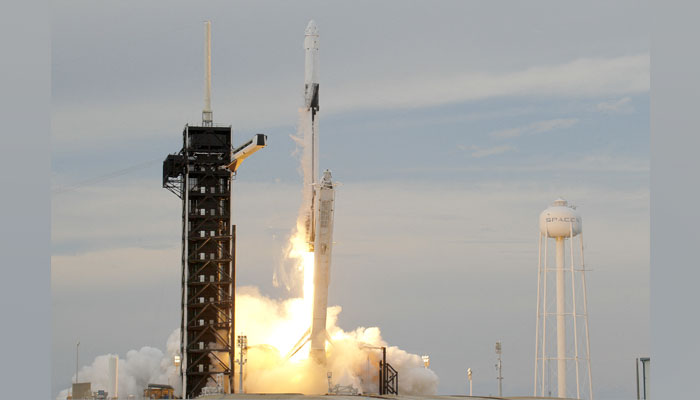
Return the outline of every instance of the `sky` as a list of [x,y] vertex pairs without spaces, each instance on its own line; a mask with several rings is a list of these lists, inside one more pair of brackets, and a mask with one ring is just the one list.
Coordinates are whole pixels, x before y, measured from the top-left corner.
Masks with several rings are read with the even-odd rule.
[[349,330],[359,326],[379,326],[386,341],[413,353],[430,355],[432,368],[440,379],[439,394],[464,394],[466,368],[474,370],[474,393],[496,394],[494,341],[503,341],[504,394],[532,394],[537,274],[537,219],[540,212],[561,195],[578,206],[585,232],[594,393],[598,399],[631,399],[635,397],[633,360],[649,352],[649,17],[646,2],[628,1],[582,3],[543,1],[414,2],[121,2],[57,1],[53,3],[52,40],[52,393],[67,387],[73,374],[75,341],[80,338],[81,359],[86,363],[101,354],[125,352],[146,345],[164,348],[167,337],[179,323],[180,200],[161,186],[161,161],[180,149],[183,124],[200,122],[203,102],[203,21],[212,20],[212,102],[215,122],[233,125],[235,144],[259,132],[268,134],[268,147],[246,160],[235,181],[233,202],[238,236],[238,282],[277,299],[291,295],[272,282],[301,200],[301,179],[293,136],[303,96],[303,31],[309,19],[317,21],[321,36],[320,168],[330,168],[338,182],[329,304],[343,306],[338,325]]

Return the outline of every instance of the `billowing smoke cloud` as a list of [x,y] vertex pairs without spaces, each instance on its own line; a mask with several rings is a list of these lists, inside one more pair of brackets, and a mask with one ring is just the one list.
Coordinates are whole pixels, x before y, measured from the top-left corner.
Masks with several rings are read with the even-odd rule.
[[327,329],[331,340],[327,347],[327,365],[323,367],[308,359],[308,344],[293,357],[288,357],[297,340],[301,338],[310,325],[310,314],[303,298],[293,298],[285,300],[275,300],[261,295],[256,287],[244,287],[238,289],[236,305],[236,327],[247,335],[249,347],[247,358],[248,362],[244,368],[244,388],[246,392],[310,393],[319,394],[328,392],[327,372],[332,372],[332,385],[352,386],[362,393],[378,393],[378,364],[382,354],[378,347],[387,347],[387,362],[399,372],[399,392],[406,395],[436,394],[438,379],[434,372],[424,367],[421,357],[389,345],[382,338],[378,327],[360,327],[348,333],[336,325],[341,306],[328,307]]
[[[120,398],[127,398],[131,394],[137,398],[142,397],[143,390],[150,383],[169,384],[174,387],[178,394],[181,390],[181,385],[178,378],[178,371],[174,364],[174,356],[179,353],[180,330],[176,329],[168,338],[166,344],[166,352],[156,348],[146,346],[138,350],[130,350],[124,358],[119,357],[118,392]],[[95,358],[92,364],[82,367],[79,371],[80,382],[90,382],[92,391],[103,390],[107,391],[109,386],[109,359],[116,354],[105,354]],[[58,395],[56,400],[65,400],[70,393],[70,389],[64,389]]]
[[[247,363],[244,367],[244,390],[249,393],[297,393],[320,394],[328,392],[327,372],[332,372],[332,385],[352,386],[361,393],[378,393],[378,364],[381,357],[380,347],[387,347],[387,360],[399,373],[399,393],[409,395],[436,394],[439,380],[432,370],[424,368],[421,357],[387,344],[377,327],[360,327],[348,333],[336,325],[341,306],[328,307],[327,329],[331,340],[327,346],[327,363],[325,367],[316,364],[308,358],[308,343],[291,359],[288,354],[309,327],[311,317],[303,297],[278,300],[261,295],[257,287],[241,287],[237,289],[236,308],[236,328],[248,337]],[[132,394],[139,399],[148,383],[171,384],[175,389],[177,395],[181,394],[181,382],[173,360],[179,353],[180,331],[176,329],[167,340],[165,352],[157,348],[147,347],[127,352],[126,357],[119,359],[119,397],[125,398]],[[97,356],[91,364],[80,369],[79,375],[82,382],[92,382],[92,391],[107,390],[109,383],[109,359],[113,354]],[[66,388],[57,396],[57,400],[64,400],[70,391]],[[239,380],[235,379],[237,391]],[[240,371],[236,365],[236,375]]]

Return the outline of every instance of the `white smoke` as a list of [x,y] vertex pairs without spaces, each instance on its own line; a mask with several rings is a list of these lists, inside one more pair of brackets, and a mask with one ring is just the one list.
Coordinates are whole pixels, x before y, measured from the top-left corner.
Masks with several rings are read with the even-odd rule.
[[[378,393],[378,364],[382,354],[378,347],[386,347],[388,363],[397,370],[399,377],[399,393],[409,395],[428,395],[437,393],[438,378],[432,370],[424,368],[421,357],[389,345],[381,336],[380,328],[374,327],[360,327],[348,333],[336,325],[341,306],[328,307],[327,329],[331,340],[327,347],[327,365],[323,367],[304,357],[308,354],[308,344],[300,350],[301,360],[288,359],[288,353],[309,326],[311,317],[302,297],[277,300],[261,295],[257,287],[238,287],[236,298],[236,328],[248,337],[247,363],[244,367],[244,390],[249,393],[295,393],[322,394],[328,391],[327,372],[332,372],[332,385],[351,385],[363,393]],[[119,380],[118,385],[120,398],[127,398],[130,394],[140,398],[148,383],[169,384],[175,388],[176,395],[181,395],[181,381],[174,363],[174,356],[179,354],[180,330],[176,329],[167,339],[166,351],[151,347],[128,351],[125,358],[119,358]],[[79,374],[81,382],[91,382],[93,391],[107,390],[109,383],[109,359],[113,354],[97,356],[92,363],[80,369]],[[65,389],[59,393],[56,400],[64,400],[71,390]],[[238,391],[238,379],[234,380]],[[240,371],[236,364],[235,372]]]
[[[128,398],[129,395],[133,395],[137,398],[141,398],[146,387],[149,383],[168,384],[174,387],[177,395],[181,392],[181,383],[178,377],[178,370],[174,364],[174,355],[179,354],[180,336],[179,327],[169,335],[166,344],[166,352],[156,348],[146,346],[138,350],[131,350],[126,353],[126,357],[122,358],[115,354],[107,354],[96,357],[91,365],[83,366],[79,371],[80,382],[90,382],[92,392],[103,390],[107,391],[109,387],[109,359],[113,356],[119,357],[118,366],[118,393],[121,398]],[[70,389],[64,389],[57,396],[56,400],[65,400],[70,393]]]
[[[323,368],[309,359],[290,360],[287,353],[310,325],[310,316],[302,298],[276,300],[261,295],[256,287],[242,287],[237,289],[236,314],[236,328],[244,331],[248,339],[248,362],[244,368],[244,390],[250,393],[299,393],[320,394],[328,392],[327,372],[332,372],[332,384],[352,385],[362,393],[378,393],[378,363],[381,357],[380,347],[387,347],[387,361],[399,373],[399,393],[410,395],[436,394],[438,379],[434,372],[424,367],[421,357],[389,345],[382,338],[378,327],[361,327],[347,333],[336,325],[341,306],[328,307],[327,328],[331,341],[327,346],[327,364]],[[299,353],[308,355],[308,344]]]
[[298,157],[300,163],[298,170],[302,177],[302,199],[299,209],[299,217],[291,235],[293,239],[289,241],[288,245],[283,251],[282,261],[278,266],[273,276],[273,283],[275,287],[283,286],[290,292],[295,292],[301,289],[303,270],[297,262],[295,253],[296,249],[293,240],[305,241],[310,219],[310,212],[313,200],[311,189],[314,171],[312,159],[313,142],[312,137],[312,127],[318,129],[318,121],[313,122],[311,110],[300,107],[297,131],[296,135],[289,135],[296,145],[293,155]]

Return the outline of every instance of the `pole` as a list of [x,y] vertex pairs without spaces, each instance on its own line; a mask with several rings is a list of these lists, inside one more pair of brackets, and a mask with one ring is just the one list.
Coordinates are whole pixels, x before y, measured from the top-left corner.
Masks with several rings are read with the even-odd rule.
[[384,394],[383,389],[383,382],[384,382],[382,374],[383,369],[383,365],[381,359],[379,362],[379,371],[378,375],[379,383],[379,395],[383,395]]
[[502,346],[500,341],[497,341],[495,347],[496,354],[498,355],[498,361],[496,365],[495,366],[498,371],[498,378],[497,376],[498,384],[498,396],[502,398],[502,379],[503,381],[502,372],[502,361],[501,357],[502,351]]
[[540,334],[539,329],[541,316],[540,315],[541,293],[540,291],[542,278],[542,239],[543,235],[540,233],[538,241],[538,270],[537,293],[537,299],[536,326],[536,339],[534,363],[534,374],[533,396],[536,396],[537,392],[538,372],[538,362],[539,350]]
[[366,375],[365,382],[369,383],[369,370],[370,364],[369,355],[367,356],[366,371]]
[[557,237],[556,240],[556,319],[557,333],[557,371],[558,397],[566,397],[566,336],[565,313],[565,288],[564,265],[564,237]]
[[78,377],[79,359],[79,347],[80,343],[81,342],[77,341],[76,348],[76,379],[75,383],[77,384],[79,382]]
[[211,94],[211,22],[206,20],[205,25],[205,92],[204,107],[202,115],[203,122],[203,126],[212,126]]
[[646,400],[647,400],[647,393],[646,388],[647,384],[646,379],[646,366],[645,362],[642,361],[642,373],[643,383],[642,387],[643,391],[643,399]]
[[502,362],[500,352],[499,354],[498,364],[499,374],[498,379],[499,383],[498,388],[498,393],[499,397],[502,397],[502,379],[503,381],[502,372]]
[[580,390],[579,371],[579,360],[578,343],[577,320],[576,290],[575,279],[574,256],[574,245],[573,224],[571,221],[569,227],[570,247],[569,245],[570,253],[570,266],[572,301],[572,316],[573,328],[574,350],[574,359],[576,382],[576,398],[581,398]]
[[640,400],[639,380],[639,358],[636,358],[635,360],[636,374],[636,386],[637,400]]
[[240,350],[240,356],[237,362],[239,365],[239,393],[244,393],[243,386],[243,365],[248,361],[244,357],[245,353],[247,350],[247,336],[239,335],[238,338],[238,342]]
[[585,326],[586,338],[586,355],[588,374],[589,399],[593,400],[591,366],[590,351],[590,344],[588,320],[587,303],[587,291],[585,274],[585,270],[583,237],[582,231],[579,236],[580,249],[581,279],[582,284],[583,304]]
[[379,389],[380,391],[380,395],[382,395],[386,394],[387,367],[386,366],[386,347],[382,347],[382,360],[380,364],[380,375],[379,373],[380,383]]
[[244,393],[243,388],[243,361],[242,363],[243,357],[243,346],[240,346],[240,359],[241,361],[239,371],[239,393]]
[[471,368],[468,368],[467,373],[469,385],[469,396],[472,396],[472,372]]
[[[540,395],[544,396],[545,388],[545,381],[549,392],[550,385],[549,370],[545,365],[547,362],[546,356],[547,322],[547,296],[548,266],[548,235],[545,235],[544,242],[543,279],[543,290],[542,313],[542,335],[541,358],[541,388]],[[544,374],[546,370],[547,375]]]
[[[229,272],[231,277],[231,283],[229,286],[229,291],[231,299],[230,320],[229,340],[230,348],[229,357],[231,365],[233,366],[235,355],[235,348],[233,345],[233,341],[235,334],[235,318],[236,296],[235,288],[236,282],[236,264],[237,260],[236,239],[236,224],[231,224],[231,247],[232,259]],[[232,366],[229,376],[230,393],[234,393],[235,372]],[[231,196],[230,212],[231,220],[233,220],[233,196]],[[232,187],[229,188],[229,194],[231,195]],[[241,390],[241,386],[239,386],[239,391]]]
[[383,355],[383,374],[382,372],[383,380],[383,389],[385,395],[387,390],[386,386],[387,378],[388,380],[387,374],[388,370],[386,360],[386,347],[382,347]]

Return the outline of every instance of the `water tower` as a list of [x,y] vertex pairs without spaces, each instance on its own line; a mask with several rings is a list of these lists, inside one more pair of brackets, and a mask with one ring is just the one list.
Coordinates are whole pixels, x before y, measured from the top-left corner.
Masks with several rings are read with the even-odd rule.
[[[593,400],[590,361],[590,349],[583,244],[582,221],[576,209],[561,198],[554,201],[551,206],[542,212],[539,219],[540,234],[539,238],[537,308],[534,386],[534,395],[545,397],[550,396]],[[550,248],[553,241],[554,249]]]

